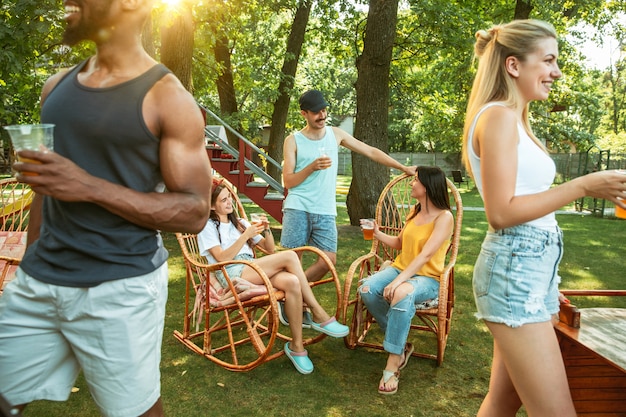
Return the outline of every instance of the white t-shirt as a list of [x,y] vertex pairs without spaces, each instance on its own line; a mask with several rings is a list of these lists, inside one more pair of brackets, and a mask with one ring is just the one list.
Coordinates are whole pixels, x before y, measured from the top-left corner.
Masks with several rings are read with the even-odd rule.
[[[214,221],[209,219],[203,230],[197,236],[200,254],[206,257],[209,263],[214,263],[218,262],[210,255],[209,249],[220,245],[222,249],[226,249],[231,246],[241,236],[241,232],[231,222],[225,223],[219,223],[219,235]],[[251,247],[245,243],[237,255],[244,254],[248,254],[254,257],[254,253]],[[262,235],[256,235],[252,239],[256,245],[262,239]],[[243,219],[238,219],[246,228],[250,227],[250,223]]]
[[[546,152],[537,145],[527,133],[522,124],[518,122],[518,129],[519,141],[517,149],[518,162],[514,196],[535,194],[550,189],[556,174],[556,167],[554,162]],[[475,117],[468,133],[468,157],[476,185],[481,196],[484,201],[480,164],[480,158],[475,154],[473,146],[473,134],[478,119],[487,108],[497,105],[505,107],[504,103],[492,102],[484,106]],[[545,229],[553,229],[557,224],[554,211],[542,217],[530,221],[523,224]]]

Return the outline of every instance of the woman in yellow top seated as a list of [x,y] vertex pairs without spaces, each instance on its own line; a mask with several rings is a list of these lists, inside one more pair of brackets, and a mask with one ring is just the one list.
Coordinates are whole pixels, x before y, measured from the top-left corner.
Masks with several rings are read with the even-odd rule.
[[450,208],[449,196],[445,174],[440,168],[419,166],[412,184],[411,196],[417,199],[417,203],[408,216],[404,228],[398,236],[390,236],[380,231],[377,224],[374,229],[374,237],[384,244],[402,251],[390,266],[363,280],[359,288],[360,297],[385,334],[383,347],[390,354],[377,391],[382,394],[393,394],[398,391],[399,371],[405,367],[414,347],[406,342],[410,326],[417,304],[437,299],[439,288],[439,277],[444,267],[445,257],[453,229],[454,220]]

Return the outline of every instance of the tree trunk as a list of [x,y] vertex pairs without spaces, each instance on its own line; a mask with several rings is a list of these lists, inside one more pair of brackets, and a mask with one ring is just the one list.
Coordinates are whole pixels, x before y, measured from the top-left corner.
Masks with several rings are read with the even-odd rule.
[[165,19],[161,27],[161,62],[171,70],[179,79],[183,85],[189,92],[193,93],[192,72],[192,60],[194,40],[194,29],[191,6],[188,2],[183,2],[175,10],[173,7],[167,19]]
[[[233,119],[227,116],[235,115],[238,111],[238,107],[232,69],[229,45],[229,40],[225,33],[214,28],[214,32],[216,39],[214,49],[214,56],[219,69],[219,74],[216,82],[220,105],[220,113],[227,118],[227,123],[237,131],[241,133],[240,124],[237,122],[233,122]],[[238,150],[239,139],[230,130],[226,130],[228,141],[231,146]]]
[[531,0],[517,0],[515,9],[514,14],[514,20],[528,19],[533,8],[531,4]]
[[[288,115],[289,106],[296,73],[312,5],[312,0],[301,0],[295,15],[287,43],[286,51],[281,73],[281,80],[278,89],[279,95],[274,103],[268,147],[268,154],[277,161],[282,161],[283,157],[283,144],[285,136],[285,127]],[[275,179],[280,182],[281,180],[281,171],[272,165],[268,165],[268,173]]]
[[[357,113],[354,135],[358,139],[388,153],[388,134],[389,76],[392,51],[395,40],[398,4],[398,0],[370,0],[362,53],[357,59],[358,78],[356,83]],[[359,219],[373,217],[378,198],[382,190],[389,180],[389,168],[372,161],[368,158],[359,154],[352,153],[352,166],[353,176],[346,202],[351,225],[359,225]]]

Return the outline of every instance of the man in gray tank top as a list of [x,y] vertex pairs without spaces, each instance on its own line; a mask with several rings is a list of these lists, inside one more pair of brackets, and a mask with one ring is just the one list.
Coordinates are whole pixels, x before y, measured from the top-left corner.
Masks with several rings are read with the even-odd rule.
[[64,44],[73,45],[84,40],[95,42],[98,53],[75,67],[52,76],[43,87],[41,122],[55,124],[54,151],[20,151],[20,156],[37,162],[16,162],[17,180],[30,185],[36,194],[31,209],[27,249],[15,279],[5,288],[0,304],[0,392],[13,405],[21,408],[35,400],[65,401],[81,369],[102,416],[164,416],[160,396],[160,353],[167,293],[167,255],[159,231],[199,232],[206,223],[209,212],[211,168],[204,146],[204,121],[194,99],[168,69],[154,61],[141,46],[141,34],[144,21],[150,16],[153,1],[85,0],[66,3]]

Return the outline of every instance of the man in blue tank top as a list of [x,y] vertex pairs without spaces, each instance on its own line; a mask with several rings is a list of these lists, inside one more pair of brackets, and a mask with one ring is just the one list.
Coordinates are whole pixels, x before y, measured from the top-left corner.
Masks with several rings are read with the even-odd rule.
[[[283,181],[288,193],[283,205],[283,227],[281,237],[281,245],[287,249],[310,244],[325,252],[334,264],[336,263],[337,241],[336,214],[336,189],[338,158],[338,147],[343,146],[385,166],[413,175],[416,167],[407,167],[401,164],[382,151],[360,141],[338,127],[326,126],[327,111],[328,103],[321,92],[317,90],[309,90],[302,94],[299,100],[301,114],[307,123],[303,129],[288,136],[284,142],[284,150]],[[320,258],[305,271],[309,281],[316,281],[322,278],[328,271],[325,263]]]
[[141,43],[142,26],[151,13],[152,0],[83,0],[79,2],[65,2],[66,29],[63,42],[71,46],[83,40],[95,42],[97,53],[73,68],[52,76],[43,86],[41,122],[55,124],[54,151],[20,151],[20,157],[36,161],[15,163],[18,180],[31,186],[36,194],[31,208],[27,249],[15,279],[8,285],[0,299],[0,391],[10,403],[20,408],[37,399],[65,401],[81,369],[102,416],[164,416],[160,396],[160,357],[167,292],[167,255],[159,231],[199,232],[206,223],[209,212],[211,170],[204,146],[204,121],[193,97],[185,90],[177,78],[147,54]]

